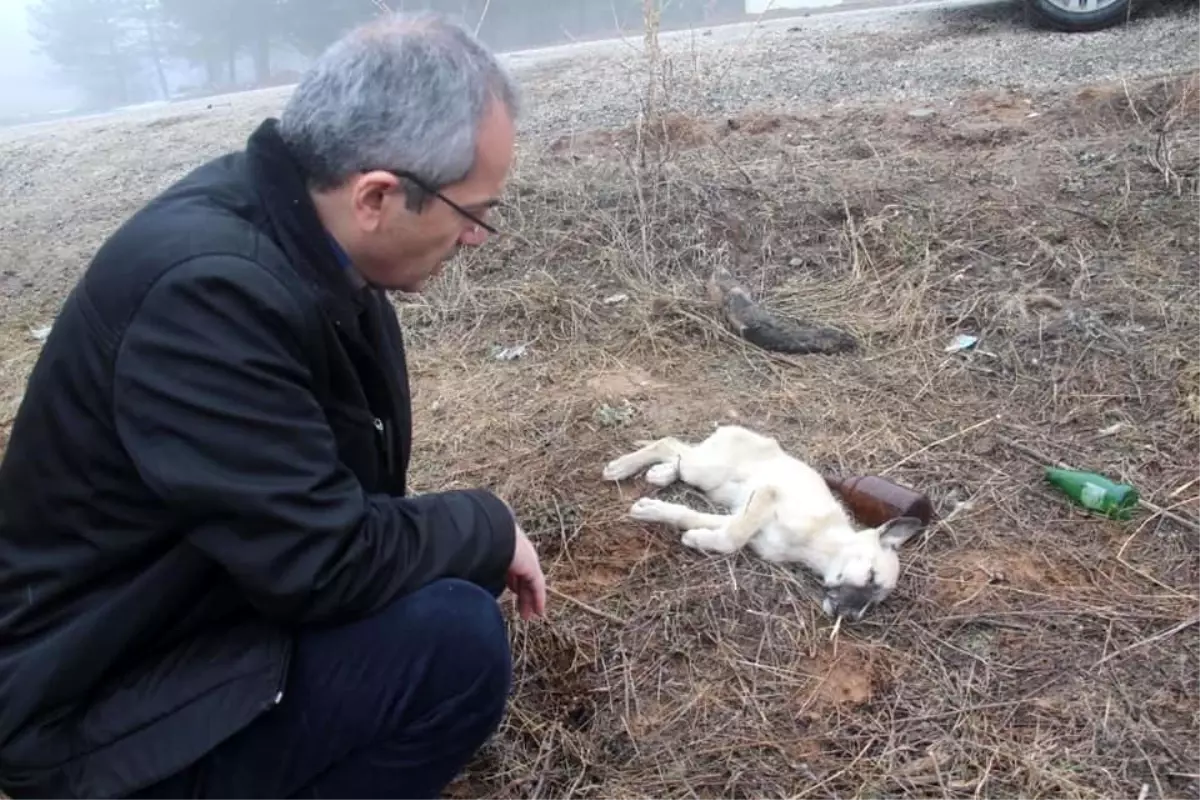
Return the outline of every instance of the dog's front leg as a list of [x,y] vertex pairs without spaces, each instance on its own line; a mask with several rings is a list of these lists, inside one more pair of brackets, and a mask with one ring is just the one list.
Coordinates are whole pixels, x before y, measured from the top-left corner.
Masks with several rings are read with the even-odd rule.
[[766,486],[756,490],[746,505],[739,513],[728,518],[728,522],[720,527],[696,526],[686,531],[682,537],[682,544],[698,550],[729,554],[740,549],[775,516],[778,500],[778,493],[774,487]]
[[730,523],[734,517],[726,515],[703,513],[680,504],[667,502],[651,498],[641,498],[633,504],[629,512],[632,517],[641,521],[665,524],[678,529],[701,528],[719,528]]

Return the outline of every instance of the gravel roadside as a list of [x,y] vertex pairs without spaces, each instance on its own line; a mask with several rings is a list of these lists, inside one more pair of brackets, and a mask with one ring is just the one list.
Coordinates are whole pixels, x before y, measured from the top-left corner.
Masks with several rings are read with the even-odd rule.
[[[939,10],[903,10],[810,16],[719,36],[672,36],[664,43],[672,105],[685,113],[732,114],[752,107],[765,111],[795,111],[799,107],[876,101],[925,102],[979,89],[1012,89],[1029,92],[1067,83],[1096,83],[1200,67],[1197,43],[1199,28],[1194,6],[1165,5],[1124,27],[1090,34],[1064,34],[1031,30],[1023,21],[1018,3],[1000,3]],[[609,127],[632,118],[645,77],[639,73],[640,42],[630,42],[612,51],[532,66],[521,75],[531,113],[527,132],[555,136],[571,131]]]
[[[950,8],[865,8],[852,13],[817,13],[804,17],[665,34],[661,39],[671,105],[692,113],[730,114],[752,108],[775,111],[805,106],[886,100],[920,102],[984,88],[1032,91],[1066,83],[1095,83],[1200,67],[1197,45],[1200,23],[1195,2],[1172,0],[1149,10],[1128,26],[1089,34],[1066,34],[1033,30],[1023,21],[1018,2],[981,2]],[[590,42],[504,56],[522,85],[527,104],[522,133],[537,137],[628,124],[637,110],[637,94],[646,84],[639,36],[622,41]],[[263,115],[277,113],[289,90],[285,87],[133,110],[121,116],[111,115],[62,123],[0,129],[0,146],[9,141],[150,124],[166,119],[199,123],[202,116],[216,117],[214,128],[229,130],[232,142]]]
[[[916,9],[829,14],[664,36],[670,106],[688,114],[730,114],[745,110],[784,111],[868,101],[927,102],[986,87],[1031,91],[1067,83],[1093,83],[1197,67],[1197,16],[1195,2],[1164,6],[1125,27],[1091,34],[1057,34],[1030,30],[1022,21],[1017,3],[985,4],[942,10]],[[66,122],[0,130],[0,315],[7,319],[43,316],[53,310],[99,242],[137,205],[202,161],[243,144],[246,136],[262,118],[279,112],[287,87],[179,103]],[[632,122],[645,80],[638,39],[623,43],[593,43],[577,48],[509,56],[526,96],[521,138],[531,144],[585,129],[622,127]]]

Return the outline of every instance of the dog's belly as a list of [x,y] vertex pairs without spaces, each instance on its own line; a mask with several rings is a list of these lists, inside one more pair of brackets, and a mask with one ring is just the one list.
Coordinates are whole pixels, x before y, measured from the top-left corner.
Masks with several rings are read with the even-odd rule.
[[728,481],[706,493],[709,500],[732,515],[741,511],[748,502],[752,493],[749,487],[745,482],[735,481]]
[[797,560],[795,549],[789,541],[784,530],[779,527],[777,523],[772,522],[766,525],[749,540],[748,546],[751,551],[764,560],[774,562],[789,562]]
[[795,532],[790,531],[777,522],[769,522],[746,543],[748,548],[759,557],[767,561],[783,563],[801,563],[816,574],[820,574],[825,565],[825,560],[820,550],[814,547],[812,541],[806,538],[798,538]]

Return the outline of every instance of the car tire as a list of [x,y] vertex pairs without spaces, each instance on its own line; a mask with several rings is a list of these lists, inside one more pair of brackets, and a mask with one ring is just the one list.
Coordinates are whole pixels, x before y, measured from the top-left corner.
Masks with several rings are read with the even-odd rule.
[[1085,11],[1070,11],[1063,5],[1071,5],[1070,0],[1024,0],[1025,11],[1030,23],[1037,27],[1067,32],[1085,32],[1103,30],[1126,22],[1135,10],[1135,3],[1131,0],[1110,0],[1096,9]]

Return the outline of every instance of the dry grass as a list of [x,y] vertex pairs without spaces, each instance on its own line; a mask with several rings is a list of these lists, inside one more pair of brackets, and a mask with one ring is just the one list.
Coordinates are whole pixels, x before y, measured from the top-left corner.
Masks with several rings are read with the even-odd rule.
[[[991,92],[964,99],[928,120],[897,107],[836,110],[806,116],[700,120],[664,114],[642,166],[638,131],[599,132],[522,154],[504,224],[508,234],[452,271],[430,297],[398,304],[411,341],[418,420],[416,481],[423,488],[488,484],[513,502],[540,547],[553,587],[584,605],[555,597],[549,622],[513,627],[517,690],[506,725],[452,792],[459,797],[636,796],[1194,796],[1200,789],[1197,537],[1174,522],[1143,513],[1128,524],[1098,520],[1073,509],[1040,481],[1040,466],[1004,443],[1008,439],[1135,483],[1148,500],[1194,519],[1197,512],[1197,175],[1196,76],[1031,98]],[[639,439],[668,434],[699,438],[724,419],[750,423],[826,469],[886,473],[929,492],[945,519],[909,549],[898,593],[874,617],[831,638],[810,576],[743,556],[707,559],[681,547],[673,534],[622,516],[645,485],[600,482],[601,464]],[[727,334],[704,299],[703,280],[715,264],[727,264],[778,309],[849,328],[866,343],[860,356],[777,358],[755,350]],[[960,331],[981,337],[976,352],[948,355],[942,348]],[[519,360],[494,360],[495,347],[527,344]]]
[[[522,152],[499,239],[453,268],[427,297],[397,302],[411,345],[417,436],[413,481],[422,490],[487,484],[512,502],[537,543],[556,595],[546,623],[512,626],[517,688],[505,726],[452,791],[458,797],[1196,796],[1200,789],[1198,537],[1172,521],[1144,513],[1125,524],[1089,518],[1043,486],[1038,465],[1004,443],[1008,439],[1136,484],[1148,500],[1192,518],[1200,511],[1197,220],[1197,75],[1028,98],[995,91],[965,98],[927,118],[896,106],[843,108],[796,116],[703,120],[663,112],[652,129],[591,133]],[[623,517],[644,484],[604,484],[600,466],[641,437],[701,437],[722,420],[737,420],[779,437],[790,450],[829,470],[887,474],[929,492],[944,519],[906,549],[900,588],[885,606],[832,639],[810,576],[743,556],[702,558],[670,534]],[[703,282],[715,264],[727,265],[774,308],[851,330],[865,345],[857,356],[782,358],[759,352],[725,332],[705,299]],[[36,351],[30,320],[5,320],[0,402],[14,402]],[[948,355],[943,348],[960,331],[981,337],[976,351]],[[527,344],[521,359],[496,360],[495,347]]]

